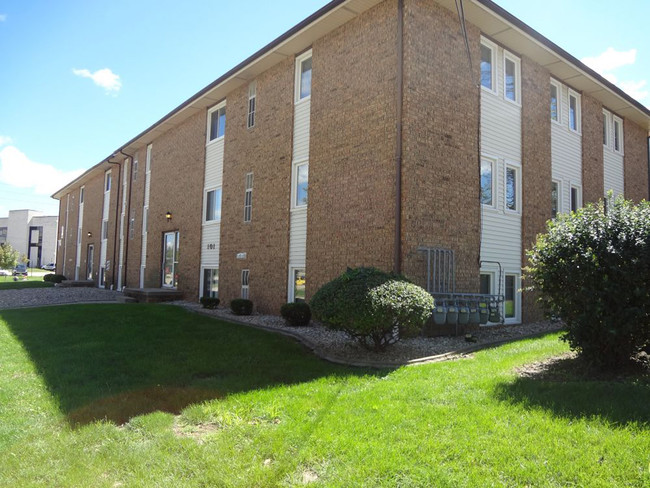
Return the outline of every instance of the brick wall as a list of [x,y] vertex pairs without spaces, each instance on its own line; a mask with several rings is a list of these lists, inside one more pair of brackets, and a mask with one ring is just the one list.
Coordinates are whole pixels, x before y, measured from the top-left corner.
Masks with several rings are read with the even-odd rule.
[[[198,277],[200,265],[201,218],[204,172],[205,146],[205,113],[201,112],[187,119],[178,126],[156,139],[153,144],[150,203],[148,220],[147,265],[145,279],[145,287],[161,287],[161,277],[163,234],[169,231],[179,231],[180,239],[179,250],[180,256],[177,270],[179,291],[183,292],[188,299],[197,299],[199,287]],[[167,211],[172,212],[172,219],[169,223],[165,217]],[[133,259],[134,254],[131,248],[129,252]]]
[[583,201],[585,204],[589,202],[595,202],[603,198],[604,192],[604,167],[603,144],[603,121],[602,104],[591,96],[582,93],[582,169]]
[[[82,245],[80,265],[80,278],[87,279],[86,272],[88,261],[88,245],[93,243],[94,247],[93,274],[93,279],[97,286],[99,277],[99,269],[101,242],[101,229],[104,186],[104,169],[98,169],[92,179],[84,183],[85,187],[84,196],[84,209],[82,231]],[[87,236],[90,231],[91,237]]]
[[643,199],[648,199],[648,132],[627,119],[624,122],[624,190],[625,198],[633,200],[637,202]]
[[[291,177],[293,117],[293,88],[294,62],[292,58],[282,62],[260,75],[257,79],[255,127],[247,130],[248,98],[248,83],[228,94],[226,110],[227,118],[225,134],[220,252],[219,295],[224,305],[241,296],[241,270],[250,269],[249,297],[260,312],[278,314],[280,306],[286,302],[288,273],[289,231],[289,213]],[[252,215],[251,222],[244,222],[245,177],[248,172],[253,172]],[[236,254],[246,252],[246,260],[236,260]]]
[[395,178],[396,55],[397,5],[396,0],[387,0],[315,42],[313,46],[313,76],[312,80],[308,218],[306,270],[307,274],[307,297],[311,296],[322,285],[350,267],[366,265],[391,270],[393,265]]
[[[549,71],[525,56],[521,60],[522,88],[522,252],[522,263],[526,264],[526,251],[534,244],[537,234],[545,232],[547,220],[551,218],[551,183],[552,177],[551,154],[551,123],[549,114],[550,76]],[[536,305],[537,294],[530,292],[522,292],[522,322],[533,322],[542,318],[541,309]],[[526,286],[525,280],[521,283]]]
[[426,285],[426,263],[424,257],[417,253],[417,246],[422,245],[454,249],[458,291],[478,292],[480,220],[479,196],[479,90],[477,86],[479,61],[479,31],[472,24],[467,26],[473,57],[474,72],[470,74],[464,41],[456,14],[436,4],[422,0],[406,0],[405,5],[405,22],[403,172],[402,252],[404,273],[422,285]]
[[[137,178],[134,182],[132,173],[129,169],[130,191],[130,198],[127,194],[127,211],[125,227],[125,257],[124,261],[126,268],[124,285],[128,287],[135,288],[139,287],[139,281],[141,261],[142,227],[142,222],[144,199],[144,187],[146,175],[146,145],[131,154],[138,160],[138,167]],[[131,214],[135,217],[133,228],[133,240],[129,236],[129,227],[131,224]]]

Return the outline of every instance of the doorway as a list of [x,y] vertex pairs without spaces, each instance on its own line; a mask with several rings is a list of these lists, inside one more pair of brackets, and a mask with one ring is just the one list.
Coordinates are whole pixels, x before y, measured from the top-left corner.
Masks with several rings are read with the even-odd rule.
[[179,232],[177,231],[163,233],[163,252],[162,275],[162,287],[171,288],[176,288],[178,284],[178,276],[177,272],[179,253]]
[[94,255],[94,245],[92,244],[88,244],[87,251],[87,258],[86,275],[86,279],[91,280],[95,279],[93,277],[94,269],[93,271]]

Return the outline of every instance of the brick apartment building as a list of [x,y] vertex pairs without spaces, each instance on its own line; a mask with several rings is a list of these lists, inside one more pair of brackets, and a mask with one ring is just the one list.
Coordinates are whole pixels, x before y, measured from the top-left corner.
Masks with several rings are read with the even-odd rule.
[[507,303],[503,311],[508,322],[531,321],[540,315],[529,293],[520,292],[524,253],[551,217],[604,197],[609,190],[634,200],[648,198],[648,138],[650,111],[556,45],[489,0],[465,0],[462,17],[452,0],[334,0],[191,98],[54,195],[60,202],[57,270],[70,278],[94,280],[98,286],[118,288],[174,288],[191,300],[212,293],[227,301],[240,296],[251,298],[259,311],[277,313],[282,303],[313,294],[320,286],[350,266],[368,265],[399,271],[423,285],[427,283],[427,258],[422,248],[453,250],[456,291],[504,294]]

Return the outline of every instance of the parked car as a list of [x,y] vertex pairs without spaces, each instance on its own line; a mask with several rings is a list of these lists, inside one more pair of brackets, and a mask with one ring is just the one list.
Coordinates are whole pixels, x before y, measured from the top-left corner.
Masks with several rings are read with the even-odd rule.
[[28,274],[27,264],[17,264],[13,270],[13,276],[27,276]]
[[43,270],[54,271],[55,271],[56,267],[55,263],[48,263],[50,264],[46,264],[41,267]]
[[12,271],[4,269],[0,269],[0,276],[10,276]]

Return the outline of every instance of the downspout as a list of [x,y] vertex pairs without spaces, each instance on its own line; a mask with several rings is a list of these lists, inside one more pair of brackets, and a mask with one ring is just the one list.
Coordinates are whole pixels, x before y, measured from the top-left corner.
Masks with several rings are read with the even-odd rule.
[[125,211],[125,216],[127,219],[127,236],[125,239],[124,262],[123,271],[123,288],[125,288],[127,283],[128,252],[128,242],[129,244],[128,230],[131,223],[130,217],[131,213],[131,200],[133,181],[133,168],[135,160],[133,156],[129,156],[120,149],[120,153],[131,158],[131,162],[129,170],[128,193],[127,201],[127,205]]
[[395,186],[396,191],[395,200],[395,226],[394,249],[394,260],[393,271],[398,274],[401,273],[402,263],[401,254],[402,248],[401,244],[402,190],[402,130],[403,96],[404,58],[403,24],[404,20],[404,4],[403,0],[398,0],[397,50],[397,87],[396,94],[397,98],[396,117],[396,141],[395,164],[396,175]]
[[[119,169],[118,170],[118,177],[117,182],[118,186],[116,200],[116,216],[115,221],[114,244],[114,249],[112,263],[112,282],[111,289],[115,289],[115,275],[116,263],[115,259],[117,244],[117,234],[118,224],[119,208],[120,200],[121,180],[122,176],[121,173],[122,167],[121,163],[117,162],[112,162],[109,157],[106,161],[107,163],[117,165]],[[116,152],[111,157],[116,157]]]

